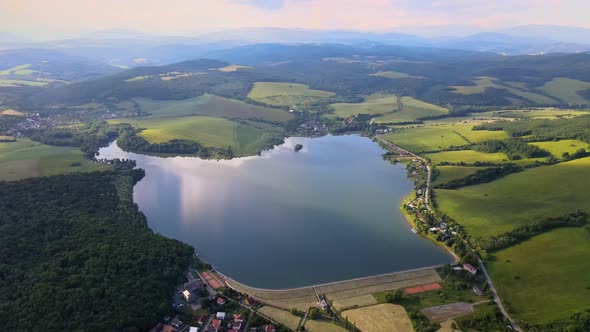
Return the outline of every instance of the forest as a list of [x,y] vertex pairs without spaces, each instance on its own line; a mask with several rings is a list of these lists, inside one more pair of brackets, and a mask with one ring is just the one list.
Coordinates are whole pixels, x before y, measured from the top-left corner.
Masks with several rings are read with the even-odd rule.
[[188,266],[193,253],[193,248],[178,241],[165,238],[152,232],[147,226],[145,217],[132,201],[132,187],[144,174],[143,170],[132,170],[133,164],[118,163],[119,167],[112,171],[37,178],[1,183],[0,191],[0,331],[33,331],[37,330],[136,331],[149,329],[164,315],[171,311],[170,300],[177,279]]

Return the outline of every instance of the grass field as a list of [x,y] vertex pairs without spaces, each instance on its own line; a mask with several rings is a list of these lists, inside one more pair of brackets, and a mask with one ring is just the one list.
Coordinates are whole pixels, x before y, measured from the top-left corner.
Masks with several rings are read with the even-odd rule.
[[482,76],[473,80],[474,86],[453,86],[450,88],[454,88],[456,93],[464,94],[466,95],[477,94],[485,92],[488,88],[503,89],[514,95],[524,98],[534,103],[549,105],[558,103],[558,101],[543,95],[518,88],[515,88],[514,82],[510,85],[499,84],[497,79],[493,77]]
[[247,104],[243,102],[208,94],[194,98],[182,100],[155,100],[147,98],[135,98],[134,101],[137,102],[142,112],[151,113],[150,117],[171,117],[195,115],[199,115],[230,118],[231,119],[258,119],[262,121],[275,122],[284,122],[292,119],[293,115],[283,110]]
[[456,220],[474,237],[488,237],[498,235],[519,226],[527,224],[543,218],[558,216],[580,209],[590,211],[590,202],[584,193],[587,187],[587,181],[580,180],[590,178],[590,157],[554,165],[538,167],[521,172],[509,175],[493,182],[465,187],[455,190],[448,190],[436,189],[435,194],[440,210]]
[[183,117],[159,118],[135,118],[111,120],[110,123],[128,123],[135,127],[145,129],[139,134],[151,143],[160,143],[167,142],[173,139],[183,139],[193,141],[208,147],[226,147],[230,146],[234,152],[240,155],[245,154],[254,154],[264,147],[276,134],[253,126],[221,118],[201,116],[187,116]]
[[474,124],[444,124],[446,125],[421,126],[402,128],[384,136],[383,138],[391,142],[414,152],[432,151],[436,151],[453,146],[460,146],[468,144],[471,142],[478,142],[493,139],[501,139],[508,138],[507,133],[500,131],[472,131]]
[[360,103],[337,103],[330,105],[334,110],[334,114],[339,117],[345,118],[360,114],[364,114],[381,115],[373,119],[377,123],[396,123],[411,122],[424,117],[446,114],[449,111],[444,108],[415,99],[411,97],[402,97],[400,101],[402,105],[402,111],[399,110],[398,102],[398,98],[393,95],[374,94],[366,97],[364,102]]
[[381,71],[383,72],[379,72],[371,74],[371,76],[383,77],[392,79],[409,78],[415,78],[417,77],[413,76],[403,73],[394,71]]
[[303,84],[272,82],[256,82],[248,95],[248,97],[254,100],[262,102],[269,105],[280,106],[288,106],[292,107],[309,105],[309,104],[335,95],[334,93],[326,91],[310,89],[309,86]]
[[442,184],[452,180],[463,178],[469,175],[474,173],[479,170],[486,169],[487,167],[460,166],[459,166],[438,166],[437,168],[440,173],[437,177],[433,184],[434,185]]
[[284,325],[290,329],[295,330],[298,326],[301,320],[301,317],[296,316],[287,311],[268,306],[264,306],[257,311]]
[[412,323],[405,310],[402,306],[391,304],[380,304],[371,306],[350,310],[342,312],[343,317],[347,317],[349,321],[353,323],[364,332],[404,332],[413,330]]
[[495,111],[479,113],[473,113],[472,116],[483,117],[511,118],[514,119],[545,119],[568,118],[589,114],[589,111],[577,110],[562,109],[550,108],[541,108],[539,109],[531,109],[509,110]]
[[555,78],[539,88],[549,95],[550,95],[569,104],[578,105],[583,105],[590,104],[590,102],[578,94],[577,92],[590,89],[590,82],[587,82],[573,79],[565,78]]
[[228,65],[228,66],[216,69],[223,72],[234,72],[240,70],[250,69],[254,68],[250,66],[234,65]]
[[[9,181],[21,179],[29,177],[54,175],[75,172],[83,172],[108,169],[108,166],[101,164],[93,163],[85,159],[82,152],[78,148],[72,147],[61,147],[51,146],[32,141],[26,138],[18,138],[17,142],[5,143],[0,143],[0,181],[5,180]],[[75,166],[78,162],[80,166]]]
[[590,308],[590,240],[590,234],[578,228],[561,228],[542,234],[522,243],[495,253],[495,260],[488,262],[488,269],[502,298],[516,318],[533,323],[546,323],[554,320],[566,318],[575,312]]
[[584,142],[579,140],[559,140],[561,141],[537,142],[529,143],[529,144],[537,146],[549,152],[557,158],[561,158],[563,153],[568,152],[566,153],[572,154],[578,150],[582,148],[589,152],[590,148],[590,144]]
[[472,164],[476,162],[481,162],[500,163],[509,162],[508,157],[503,153],[488,153],[480,152],[472,150],[462,150],[460,151],[446,151],[429,154],[426,155],[434,164],[438,164],[442,162],[448,162],[455,163],[464,162],[468,164]]

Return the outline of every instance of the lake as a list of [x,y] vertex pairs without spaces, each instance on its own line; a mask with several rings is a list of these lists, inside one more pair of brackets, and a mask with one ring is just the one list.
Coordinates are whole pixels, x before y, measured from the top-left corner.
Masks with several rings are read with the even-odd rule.
[[[355,135],[313,138],[287,138],[284,144],[256,156],[217,161],[188,157],[164,158],[124,152],[114,144],[100,150],[100,158],[121,158],[137,160],[137,166],[146,170],[146,176],[134,187],[134,200],[145,214],[150,228],[163,235],[193,245],[199,254],[222,273],[250,286],[265,288],[280,288],[304,286],[448,263],[454,259],[442,248],[412,232],[399,209],[402,199],[412,191],[413,183],[407,178],[404,164],[393,165],[381,158],[385,150],[369,139]],[[303,144],[303,150],[294,152],[295,144]]]

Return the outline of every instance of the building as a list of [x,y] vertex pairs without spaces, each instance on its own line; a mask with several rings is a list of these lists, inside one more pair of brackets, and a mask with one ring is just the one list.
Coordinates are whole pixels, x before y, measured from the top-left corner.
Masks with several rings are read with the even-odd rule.
[[219,319],[224,320],[226,316],[226,313],[224,312],[217,312],[216,314],[216,318]]
[[189,329],[189,332],[199,332],[199,328],[191,326]]
[[226,301],[224,298],[220,297],[219,296],[216,302],[219,305],[223,305],[227,302]]
[[276,330],[275,326],[269,324],[264,327],[264,331],[267,332],[275,332]]
[[233,315],[234,319],[234,322],[239,323],[245,322],[244,321],[244,315],[242,314],[235,314]]
[[184,298],[187,302],[191,302],[193,300],[193,296],[191,292],[188,290],[184,290],[182,293],[182,294]]
[[474,292],[477,296],[482,296],[486,295],[484,293],[478,286],[474,285],[473,286],[472,288]]
[[465,264],[463,264],[463,270],[464,270],[474,275],[478,272],[477,271],[471,264],[467,263]]
[[211,323],[211,325],[215,331],[218,331],[221,325],[221,320],[217,319],[213,319]]

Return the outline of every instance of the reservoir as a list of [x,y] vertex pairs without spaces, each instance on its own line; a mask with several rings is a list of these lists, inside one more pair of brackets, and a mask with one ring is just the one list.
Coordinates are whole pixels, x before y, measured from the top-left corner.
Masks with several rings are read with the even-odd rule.
[[[99,158],[120,158],[137,160],[137,167],[145,169],[147,175],[134,187],[134,200],[147,218],[149,227],[155,232],[193,245],[199,254],[223,274],[250,286],[264,288],[289,288],[343,280],[448,263],[454,258],[442,248],[412,232],[399,209],[402,199],[412,191],[413,183],[407,178],[404,164],[392,165],[381,157],[386,151],[366,137],[348,135],[313,138],[290,137],[281,145],[260,155],[218,161],[187,157],[164,158],[124,152],[114,143],[100,150]],[[304,147],[296,153],[294,146],[301,143]]]

